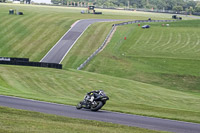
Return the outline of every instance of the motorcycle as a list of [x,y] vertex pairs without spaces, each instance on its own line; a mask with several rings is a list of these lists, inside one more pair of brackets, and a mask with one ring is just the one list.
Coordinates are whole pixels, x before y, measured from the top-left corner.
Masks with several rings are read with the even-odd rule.
[[99,96],[92,102],[87,99],[91,98],[87,95],[85,96],[84,100],[77,104],[76,108],[79,109],[85,108],[86,109],[90,109],[92,111],[97,111],[103,107],[106,103],[107,100],[109,100],[109,97],[107,96],[106,95],[103,91],[100,91]]

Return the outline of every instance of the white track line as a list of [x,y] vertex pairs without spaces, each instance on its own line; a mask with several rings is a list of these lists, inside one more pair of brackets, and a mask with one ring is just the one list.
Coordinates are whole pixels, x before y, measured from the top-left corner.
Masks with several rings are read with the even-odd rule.
[[82,35],[88,28],[91,24],[89,24],[86,28],[81,34],[75,41],[68,50],[63,57],[59,63],[60,64],[64,59],[68,53],[74,45]]
[[71,30],[74,26],[76,24],[80,21],[82,20],[79,20],[77,21],[73,24],[72,25],[70,28],[59,40],[48,52],[40,61],[41,63],[43,59],[56,47],[66,34],[71,31]]

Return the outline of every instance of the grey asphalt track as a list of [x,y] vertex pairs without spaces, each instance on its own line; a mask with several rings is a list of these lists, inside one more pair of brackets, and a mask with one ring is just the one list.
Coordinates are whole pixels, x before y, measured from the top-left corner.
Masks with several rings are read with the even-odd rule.
[[52,48],[43,58],[40,62],[57,63],[59,63],[60,64],[69,51],[73,46],[75,43],[84,32],[87,28],[87,27],[96,22],[107,22],[116,21],[118,20],[108,19],[84,19],[79,21],[70,28],[56,44]]
[[200,16],[187,15],[175,14],[175,15],[179,16],[192,18],[195,19],[200,19]]
[[51,103],[33,100],[30,100],[21,98],[6,96],[0,95],[0,106],[4,106],[18,109],[22,109],[27,110],[52,114],[69,117],[76,118],[101,121],[115,123],[120,124],[137,127],[145,128],[154,130],[158,130],[174,132],[179,133],[200,133],[200,124],[171,120],[142,116],[127,114],[111,112],[102,110],[97,112],[93,112],[88,110],[81,109],[83,110],[78,110],[73,106],[71,106],[60,104]]

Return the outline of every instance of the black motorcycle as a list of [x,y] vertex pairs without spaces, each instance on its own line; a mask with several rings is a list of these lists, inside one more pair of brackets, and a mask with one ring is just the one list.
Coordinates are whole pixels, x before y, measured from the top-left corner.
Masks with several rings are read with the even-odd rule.
[[83,108],[88,109],[90,109],[92,111],[97,111],[103,107],[106,103],[107,100],[109,100],[109,97],[107,96],[106,95],[103,91],[100,91],[99,96],[92,102],[88,100],[89,98],[89,97],[87,94],[84,99],[84,100],[77,104],[76,108],[79,109]]

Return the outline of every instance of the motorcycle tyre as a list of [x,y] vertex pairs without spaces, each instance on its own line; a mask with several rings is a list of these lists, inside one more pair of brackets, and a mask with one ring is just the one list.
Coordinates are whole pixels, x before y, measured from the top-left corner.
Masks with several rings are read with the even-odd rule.
[[91,107],[91,111],[97,111],[102,108],[103,104],[104,105],[102,101],[98,101],[97,100],[98,104],[95,108]]
[[76,107],[76,109],[81,109],[82,107],[81,103],[78,103]]

